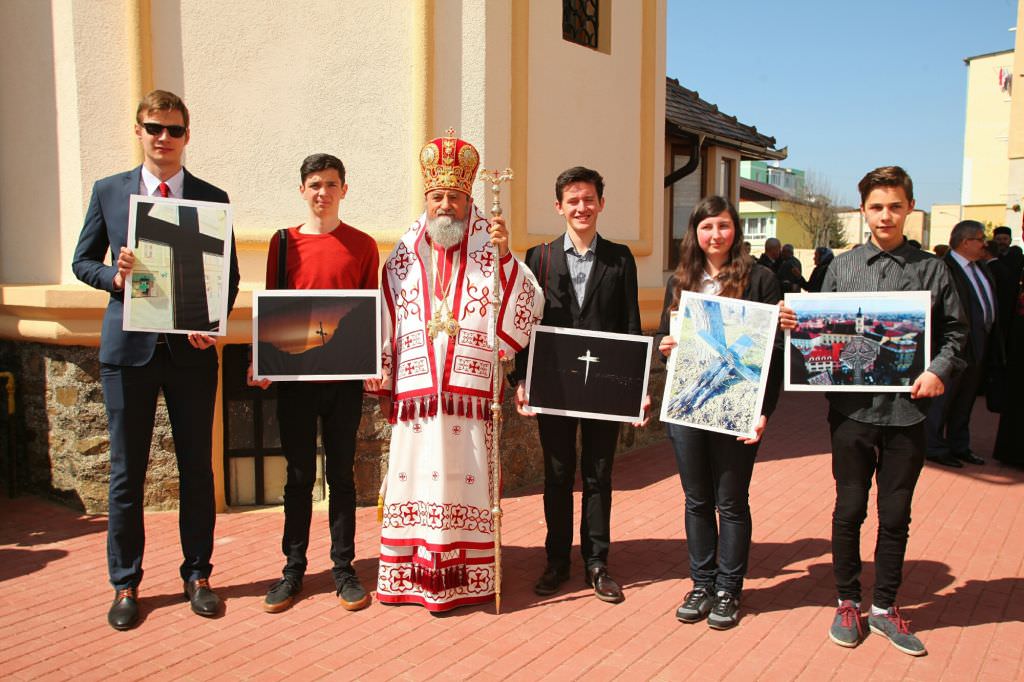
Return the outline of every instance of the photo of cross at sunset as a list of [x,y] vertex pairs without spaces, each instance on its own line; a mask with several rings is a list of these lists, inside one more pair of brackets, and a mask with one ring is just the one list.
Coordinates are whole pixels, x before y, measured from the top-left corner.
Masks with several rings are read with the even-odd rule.
[[379,312],[377,292],[358,292],[319,291],[313,292],[276,291],[257,293],[254,308],[254,376],[276,380],[351,379],[377,376],[379,356]]

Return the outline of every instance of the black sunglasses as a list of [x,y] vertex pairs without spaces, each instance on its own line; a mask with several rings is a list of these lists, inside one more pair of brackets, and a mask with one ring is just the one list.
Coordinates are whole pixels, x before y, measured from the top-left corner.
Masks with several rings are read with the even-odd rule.
[[184,126],[174,125],[165,126],[161,124],[150,122],[145,122],[141,124],[148,134],[155,137],[160,136],[165,129],[172,138],[180,138],[184,136],[187,130]]

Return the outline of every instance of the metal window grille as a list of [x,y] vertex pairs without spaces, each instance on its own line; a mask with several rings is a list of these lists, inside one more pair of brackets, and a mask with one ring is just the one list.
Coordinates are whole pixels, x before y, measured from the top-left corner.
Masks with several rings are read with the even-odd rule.
[[598,8],[599,0],[563,0],[563,38],[568,41],[595,49],[598,49]]

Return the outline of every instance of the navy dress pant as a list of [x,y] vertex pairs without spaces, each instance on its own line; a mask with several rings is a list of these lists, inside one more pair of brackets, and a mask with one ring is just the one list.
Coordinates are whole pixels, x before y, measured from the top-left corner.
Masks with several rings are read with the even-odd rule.
[[110,438],[110,472],[107,553],[110,582],[117,589],[138,587],[143,575],[142,563],[145,540],[143,515],[144,493],[158,394],[162,391],[170,420],[179,474],[179,530],[183,559],[179,572],[183,580],[206,578],[210,576],[215,520],[215,504],[211,449],[218,366],[216,360],[196,366],[179,366],[175,364],[166,344],[158,343],[151,361],[140,367],[101,364],[100,374],[108,418]]

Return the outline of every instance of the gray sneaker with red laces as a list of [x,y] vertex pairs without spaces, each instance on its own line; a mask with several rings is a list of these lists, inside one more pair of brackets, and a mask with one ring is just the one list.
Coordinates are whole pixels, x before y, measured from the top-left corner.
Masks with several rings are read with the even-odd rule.
[[910,621],[903,619],[897,607],[891,606],[885,614],[869,616],[868,621],[871,631],[877,634],[887,637],[892,645],[902,652],[912,656],[921,656],[927,653],[923,643],[909,630]]

